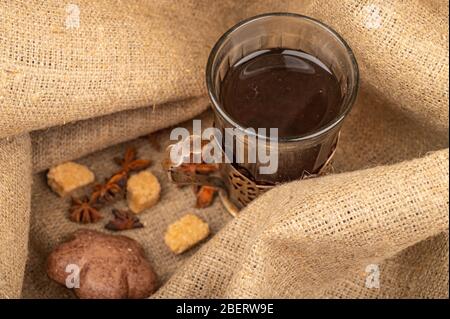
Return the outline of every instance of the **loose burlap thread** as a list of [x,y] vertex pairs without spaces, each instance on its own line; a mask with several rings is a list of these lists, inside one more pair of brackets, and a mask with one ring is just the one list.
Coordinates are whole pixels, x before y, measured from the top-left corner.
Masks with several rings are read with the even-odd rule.
[[[208,52],[218,36],[234,23],[248,16],[269,11],[292,11],[310,15],[329,24],[344,36],[354,50],[361,68],[362,86],[354,108],[344,125],[334,163],[336,175],[296,182],[276,188],[255,201],[236,220],[230,217],[217,200],[212,208],[194,210],[194,198],[189,188],[179,189],[169,184],[161,168],[156,163],[150,168],[160,179],[163,187],[161,203],[141,215],[145,229],[124,232],[143,245],[160,278],[160,290],[152,297],[207,297],[448,298],[448,7],[445,1],[343,1],[336,3],[325,1],[245,1],[228,1],[212,4],[208,1],[140,1],[130,2],[98,1],[77,1],[82,13],[80,29],[65,29],[64,22],[67,14],[63,5],[55,1],[0,4],[0,164],[0,224],[5,230],[0,236],[0,296],[34,298],[73,297],[68,290],[50,281],[45,274],[45,259],[49,252],[71,232],[81,227],[67,220],[68,200],[59,198],[47,188],[43,170],[61,161],[73,159],[90,166],[99,182],[116,169],[111,159],[122,154],[128,144],[136,145],[140,155],[158,162],[162,157],[144,137],[121,145],[113,145],[173,125],[189,126],[189,122],[177,125],[205,110],[203,71]],[[213,233],[207,242],[180,256],[173,256],[162,241],[165,227],[187,212],[194,212],[210,223]],[[367,287],[368,266],[379,268],[380,288]],[[169,143],[167,130],[156,134],[163,145]],[[30,14],[39,28],[28,28]],[[101,211],[107,221],[111,214],[108,208]],[[87,227],[103,231],[103,223]],[[212,119],[209,112],[201,117],[207,123]],[[124,201],[115,206],[124,208]]]

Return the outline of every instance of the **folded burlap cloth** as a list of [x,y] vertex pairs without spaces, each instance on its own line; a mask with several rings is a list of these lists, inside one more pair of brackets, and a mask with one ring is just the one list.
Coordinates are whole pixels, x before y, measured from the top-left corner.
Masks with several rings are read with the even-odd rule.
[[[394,297],[448,297],[448,119],[448,1],[347,0],[341,1],[270,1],[148,0],[137,1],[77,0],[70,4],[56,0],[11,1],[0,1],[0,297],[68,297],[72,294],[46,277],[44,263],[49,252],[71,232],[82,227],[67,220],[68,200],[57,197],[46,185],[45,170],[60,162],[74,159],[89,166],[100,181],[116,169],[111,158],[122,154],[127,145],[136,145],[141,156],[159,161],[162,155],[142,136],[155,131],[162,145],[169,144],[167,128],[197,117],[209,107],[204,85],[204,68],[210,48],[225,30],[243,18],[268,11],[291,11],[313,16],[332,26],[348,40],[359,61],[362,79],[358,100],[343,128],[334,164],[334,174],[279,186],[253,202],[235,219],[226,213],[218,200],[208,209],[194,210],[194,196],[189,188],[179,189],[170,184],[158,163],[149,168],[162,180],[162,198],[156,207],[140,215],[146,228],[123,232],[143,245],[160,278],[160,288],[153,297]],[[166,226],[188,211],[194,212],[210,223],[213,234],[208,242],[180,256],[175,256],[164,246],[163,235]],[[210,110],[201,116],[208,122],[211,118]],[[103,230],[103,223],[86,227]]]

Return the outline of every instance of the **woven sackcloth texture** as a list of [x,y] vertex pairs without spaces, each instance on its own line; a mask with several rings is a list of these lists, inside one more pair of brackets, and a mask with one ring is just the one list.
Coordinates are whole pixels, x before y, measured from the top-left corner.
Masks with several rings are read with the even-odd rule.
[[[118,169],[112,158],[120,156],[130,144],[137,148],[139,157],[152,159],[153,163],[148,169],[158,177],[162,185],[161,201],[138,216],[146,227],[122,232],[141,243],[159,278],[159,288],[152,298],[277,297],[316,298],[448,298],[449,146],[448,115],[448,1],[345,0],[336,2],[321,0],[256,1],[158,0],[119,1],[113,0],[76,0],[71,5],[57,0],[33,1],[8,0],[0,3],[0,227],[0,298],[71,298],[74,294],[46,277],[45,260],[52,249],[72,232],[83,227],[105,231],[104,225],[111,217],[111,207],[126,208],[124,200],[100,210],[105,219],[93,225],[81,226],[67,220],[70,199],[57,197],[46,184],[46,169],[63,161],[74,160],[92,168],[99,183]],[[170,183],[160,164],[172,125],[190,127],[192,118],[201,118],[203,128],[213,123],[204,82],[205,65],[210,50],[219,36],[235,23],[250,16],[271,11],[290,11],[308,15],[323,21],[342,34],[354,51],[361,71],[361,85],[356,104],[343,125],[331,175],[280,185],[253,202],[236,218],[232,218],[217,199],[208,209],[196,209],[191,187],[178,188]],[[195,213],[210,224],[211,234],[205,242],[176,257],[164,244],[163,235],[167,226],[188,212]],[[379,286],[370,286],[372,276],[379,278]],[[147,136],[162,144],[158,151]],[[74,195],[80,195],[89,190],[83,188]]]
[[148,107],[114,113],[96,118],[79,121],[69,124],[31,132],[33,168],[34,172],[38,172],[64,161],[86,155],[94,151],[159,130],[196,116],[208,107],[208,99],[203,96],[196,98],[191,98],[183,101],[171,103],[161,106],[156,105]]
[[448,76],[449,68],[448,15],[449,11],[448,2],[444,0],[430,1],[415,0],[411,1],[404,1],[364,0],[360,1],[344,0],[335,5],[330,4],[324,5],[323,1],[313,1],[313,4],[304,12],[313,16],[334,27],[349,43],[357,56],[359,62],[363,80],[370,84],[374,90],[380,93],[410,115],[422,120],[436,128],[444,131],[448,129]]
[[168,102],[199,95],[204,93],[204,65],[208,55],[208,48],[220,34],[224,24],[237,14],[232,9],[232,1],[221,1],[212,6],[206,1],[185,0],[178,2],[168,0],[154,1],[82,0],[69,4],[57,0],[1,1],[0,6],[0,93],[2,108],[0,115],[0,137],[48,127],[129,109]]
[[[286,297],[323,297],[326,291],[329,295],[339,295],[349,280],[353,283],[361,296],[375,295],[365,288],[366,267],[373,264],[380,266],[380,292],[384,293],[383,280],[389,282],[396,279],[395,267],[387,266],[385,272],[383,262],[406,248],[431,236],[436,236],[448,228],[448,149],[424,158],[392,166],[385,166],[288,184],[274,189],[252,203],[239,218],[232,221],[179,270],[158,293],[156,297],[247,297],[251,298]],[[442,276],[448,268],[445,263],[449,255],[438,251],[437,261],[433,268],[438,274],[428,273],[423,276],[432,290],[432,296],[445,296],[448,292],[447,281]],[[409,283],[399,283],[396,290],[386,286],[388,297],[405,296],[405,289],[409,289],[407,296],[421,293],[414,281],[411,288]],[[405,272],[414,272],[413,268],[417,266],[416,260],[423,260],[420,253],[407,260],[403,265]],[[424,244],[421,248],[429,249],[429,245]],[[427,180],[422,179],[425,173]]]
[[[139,215],[140,220],[145,224],[145,228],[122,232],[122,233],[139,241],[144,247],[148,256],[159,276],[161,283],[165,282],[184,260],[196,252],[196,248],[181,256],[176,256],[169,251],[163,240],[165,230],[168,225],[188,212],[194,213],[210,223],[212,234],[215,234],[231,217],[221,206],[217,199],[214,206],[203,210],[195,209],[195,196],[190,186],[180,189],[170,183],[160,164],[165,152],[156,152],[145,137],[134,141],[114,146],[86,157],[78,161],[89,166],[96,174],[96,179],[100,181],[118,169],[112,158],[123,156],[126,147],[133,145],[137,148],[140,157],[150,159],[155,163],[148,169],[156,175],[162,185],[161,199],[157,206]],[[30,243],[30,250],[23,292],[23,297],[45,298],[68,297],[72,295],[63,287],[50,281],[45,274],[45,259],[55,244],[59,242],[70,233],[80,228],[80,225],[69,221],[66,214],[71,200],[59,198],[47,187],[45,173],[35,175],[33,182],[32,201],[32,211],[30,235],[33,239]],[[122,209],[126,208],[126,201],[120,201],[114,205],[101,210],[105,220],[96,224],[85,227],[104,231],[104,224],[112,217],[110,208],[115,207]],[[168,131],[158,133],[163,148],[168,145]]]
[[0,140],[0,227],[2,230],[0,233],[0,298],[11,298],[19,296],[24,276],[25,264],[27,256],[30,209],[31,169],[31,157],[30,138],[28,134]]

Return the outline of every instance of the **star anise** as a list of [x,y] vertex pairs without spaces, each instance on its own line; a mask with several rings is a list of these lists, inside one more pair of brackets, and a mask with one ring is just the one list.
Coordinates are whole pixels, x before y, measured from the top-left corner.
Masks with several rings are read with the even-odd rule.
[[201,186],[198,190],[196,194],[197,199],[196,204],[196,208],[205,208],[211,206],[213,202],[215,194],[218,191],[217,188],[210,186]]
[[86,197],[82,199],[72,198],[72,205],[70,211],[69,219],[74,222],[83,223],[94,223],[102,219],[103,217],[98,210],[98,207],[88,198]]
[[198,163],[186,163],[181,165],[180,165],[179,169],[184,172],[191,173],[195,173],[199,174],[206,175],[213,173],[219,170],[219,166],[218,164]]
[[122,190],[126,182],[127,176],[125,172],[119,172],[111,177],[110,179],[105,179],[105,184],[98,184],[94,186],[94,190],[91,196],[91,201],[94,203],[104,203],[113,201],[119,197],[122,193]]
[[117,209],[113,209],[112,212],[114,216],[114,219],[108,222],[105,226],[106,229],[113,231],[119,231],[144,227],[144,226],[136,216],[132,213],[128,211],[122,211]]
[[136,159],[136,149],[132,147],[128,147],[126,151],[123,159],[117,158],[114,159],[117,164],[121,166],[121,172],[126,172],[124,173],[128,174],[132,171],[138,171],[146,168],[150,166],[152,161],[148,160],[140,159]]

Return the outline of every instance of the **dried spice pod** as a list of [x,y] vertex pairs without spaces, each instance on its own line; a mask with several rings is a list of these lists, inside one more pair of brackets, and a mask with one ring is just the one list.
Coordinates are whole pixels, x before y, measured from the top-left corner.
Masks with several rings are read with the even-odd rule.
[[205,174],[205,175],[213,173],[218,171],[219,170],[219,166],[218,164],[214,164],[200,163],[201,164],[196,164],[196,173],[201,174]]
[[197,199],[196,204],[196,208],[205,208],[211,206],[213,202],[216,193],[217,193],[218,189],[214,187],[210,186],[201,186],[199,190],[197,191],[196,195]]
[[117,184],[119,187],[123,188],[126,186],[127,178],[128,180],[128,176],[125,171],[120,171],[115,174],[109,179],[109,182]]
[[179,168],[180,171],[193,174],[195,173],[198,174],[206,175],[211,174],[218,171],[219,169],[219,165],[217,164],[197,163],[186,163],[180,165]]
[[122,211],[117,209],[113,209],[112,214],[114,215],[114,219],[108,222],[105,226],[106,229],[113,231],[119,231],[140,228],[144,227],[144,226],[136,215],[128,211]]
[[138,171],[146,168],[150,166],[152,161],[148,160],[140,159],[136,159],[136,149],[132,147],[128,147],[126,151],[123,159],[117,158],[114,159],[117,164],[121,166],[121,172],[128,174],[132,171]]
[[105,179],[105,184],[98,184],[94,186],[94,190],[91,196],[91,201],[94,203],[102,203],[102,204],[106,203],[111,202],[117,199],[121,196],[123,196],[123,187],[127,180],[127,176],[124,172],[120,172],[114,175],[109,179]]
[[81,223],[94,223],[102,219],[104,217],[100,213],[97,206],[87,197],[82,199],[72,198],[72,205],[69,211],[69,219],[74,222]]
[[196,184],[195,184],[191,186],[192,190],[195,195],[197,195],[197,194],[199,191],[201,187],[200,185]]

